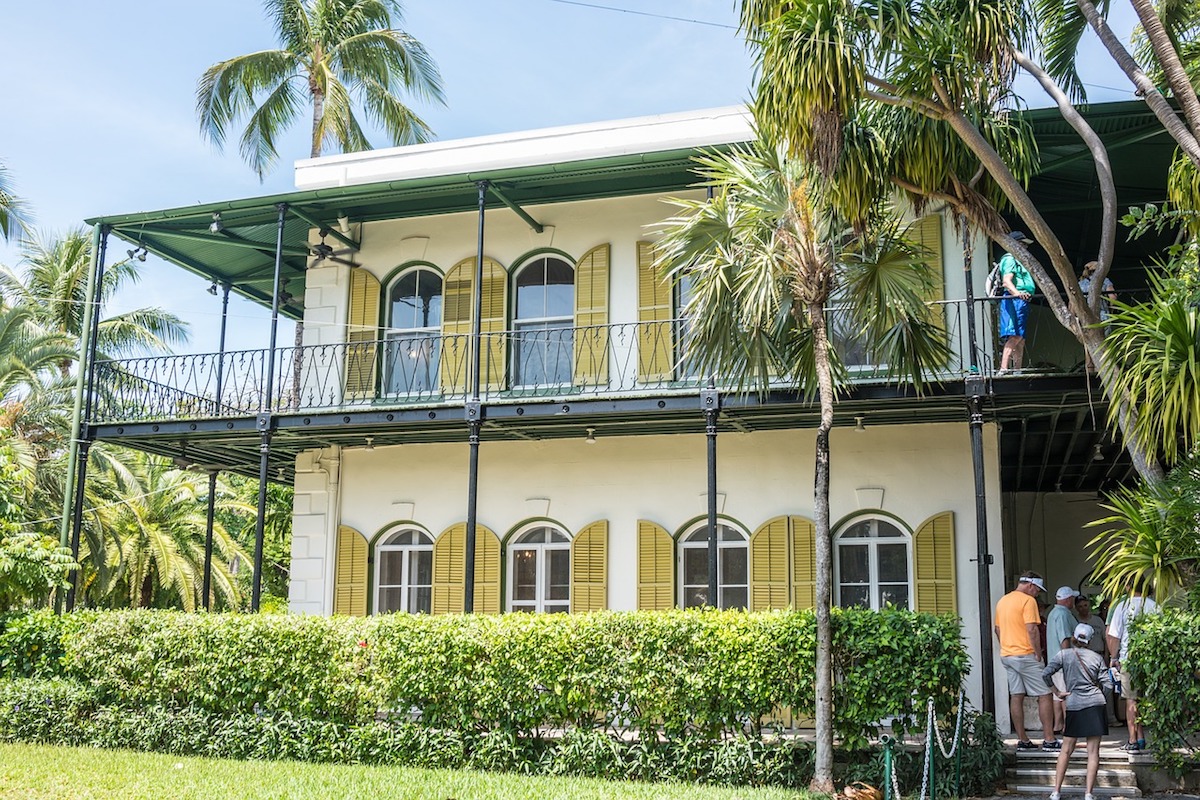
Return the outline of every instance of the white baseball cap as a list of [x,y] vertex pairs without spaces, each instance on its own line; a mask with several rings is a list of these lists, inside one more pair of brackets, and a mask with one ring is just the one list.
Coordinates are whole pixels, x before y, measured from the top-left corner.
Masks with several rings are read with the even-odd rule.
[[1089,643],[1091,638],[1094,633],[1092,626],[1080,622],[1074,629],[1073,638],[1077,641],[1084,644]]
[[1040,591],[1045,591],[1046,589],[1042,578],[1038,577],[1029,577],[1021,576],[1018,583],[1029,583],[1035,585]]
[[1056,599],[1061,600],[1073,598],[1079,596],[1080,593],[1076,590],[1069,586],[1061,586],[1056,593]]

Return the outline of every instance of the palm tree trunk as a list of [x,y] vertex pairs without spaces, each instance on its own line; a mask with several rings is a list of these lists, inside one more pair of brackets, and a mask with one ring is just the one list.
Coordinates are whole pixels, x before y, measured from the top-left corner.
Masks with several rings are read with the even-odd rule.
[[313,101],[312,136],[310,158],[316,158],[322,155],[322,122],[324,111],[324,96],[320,89],[310,82],[310,89]]
[[1192,85],[1175,46],[1167,32],[1151,0],[1131,0],[1131,4],[1136,12],[1143,28],[1144,33],[1158,60],[1173,96],[1183,112],[1185,120],[1193,135],[1200,135],[1200,99]]
[[141,585],[140,590],[138,608],[149,608],[151,604],[153,595],[153,589],[152,572],[148,569]]
[[815,698],[815,772],[809,788],[813,793],[832,794],[833,790],[832,636],[831,619],[832,575],[832,546],[829,503],[830,465],[829,437],[833,422],[834,397],[824,303],[809,303],[807,310],[810,325],[813,332],[814,354],[820,401],[820,423],[817,429],[814,492],[815,552],[815,609],[816,613]]

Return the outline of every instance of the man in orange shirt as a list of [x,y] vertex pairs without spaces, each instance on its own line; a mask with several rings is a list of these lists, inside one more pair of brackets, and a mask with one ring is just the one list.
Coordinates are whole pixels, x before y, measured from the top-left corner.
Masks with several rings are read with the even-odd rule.
[[1045,589],[1042,577],[1034,572],[1025,572],[1020,577],[1016,588],[998,601],[995,612],[995,632],[1000,644],[1000,656],[1007,675],[1010,695],[1010,714],[1018,739],[1017,750],[1035,750],[1038,746],[1028,739],[1024,723],[1024,699],[1027,694],[1038,698],[1038,711],[1044,733],[1043,750],[1058,751],[1062,744],[1053,736],[1053,714],[1050,691],[1041,676],[1044,663],[1039,630],[1040,618],[1036,597]]

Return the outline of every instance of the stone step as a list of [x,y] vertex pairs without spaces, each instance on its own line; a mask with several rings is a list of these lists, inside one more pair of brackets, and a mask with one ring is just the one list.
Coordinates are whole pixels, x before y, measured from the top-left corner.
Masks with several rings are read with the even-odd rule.
[[[1135,787],[1110,787],[1096,786],[1093,794],[1098,797],[1141,797],[1141,791]],[[1007,788],[1010,793],[1040,796],[1048,796],[1053,785],[1031,784],[1016,784],[1008,783]],[[1084,793],[1082,787],[1070,787],[1064,786],[1063,797],[1082,798]]]
[[[1015,755],[1018,764],[1023,764],[1037,765],[1043,763],[1056,763],[1059,752],[1035,750],[1037,751],[1016,751]],[[1131,756],[1123,751],[1115,750],[1102,750],[1099,760],[1100,767],[1128,768],[1131,762]],[[1087,756],[1086,749],[1078,747],[1069,759],[1071,764],[1078,762],[1085,763]],[[1132,758],[1139,759],[1145,758],[1150,759],[1154,758],[1148,754],[1146,756],[1136,755]]]
[[[1046,768],[1030,768],[1010,769],[1007,774],[1007,783],[1011,785],[1015,784],[1036,785],[1052,787],[1055,777],[1055,769],[1048,767]],[[1130,770],[1099,769],[1097,773],[1096,785],[1107,787],[1137,787],[1136,775]],[[1086,768],[1071,766],[1066,773],[1064,786],[1085,786]]]

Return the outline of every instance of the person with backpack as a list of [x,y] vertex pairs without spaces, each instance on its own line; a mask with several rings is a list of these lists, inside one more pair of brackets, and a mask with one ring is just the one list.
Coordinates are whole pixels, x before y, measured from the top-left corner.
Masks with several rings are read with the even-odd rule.
[[[1036,288],[1032,275],[1007,251],[1001,258],[998,266],[1004,291],[999,307],[999,337],[1004,344],[997,376],[1020,370],[1022,366],[1025,343],[1028,304]],[[1009,234],[1011,239],[1026,244],[1033,243],[1022,231],[1014,231]]]
[[[1112,691],[1112,680],[1101,656],[1087,648],[1095,632],[1090,625],[1079,623],[1074,629],[1069,646],[1062,649],[1050,658],[1042,674],[1046,685],[1052,687],[1055,695],[1065,701],[1066,708],[1062,747],[1057,760],[1055,786],[1049,800],[1059,800],[1069,760],[1079,738],[1086,739],[1087,755],[1087,768],[1085,782],[1085,800],[1095,800],[1093,793],[1098,772],[1100,740],[1108,731],[1105,689]],[[1066,690],[1055,688],[1054,677],[1061,671]]]

